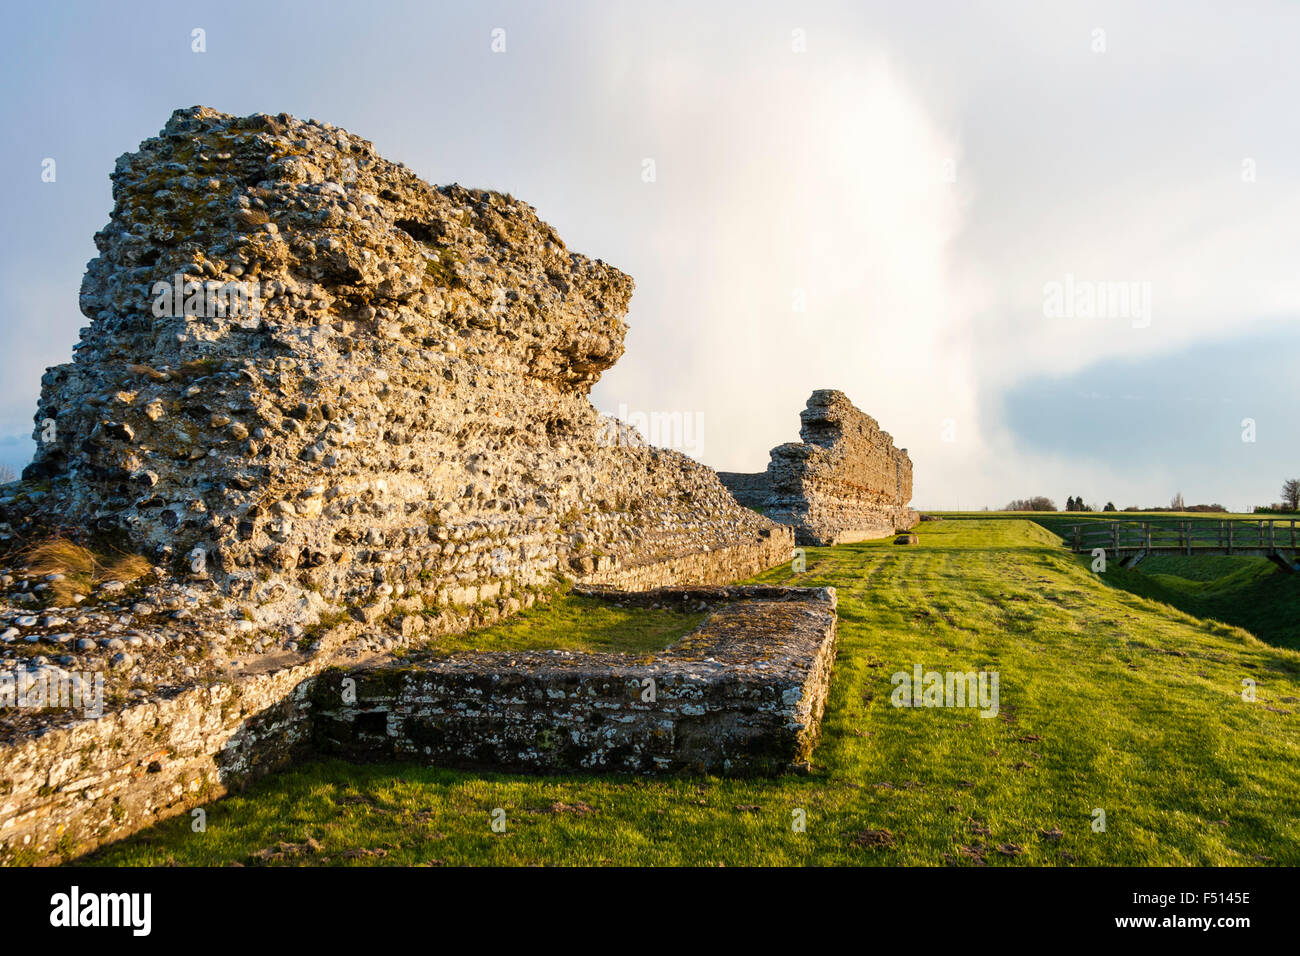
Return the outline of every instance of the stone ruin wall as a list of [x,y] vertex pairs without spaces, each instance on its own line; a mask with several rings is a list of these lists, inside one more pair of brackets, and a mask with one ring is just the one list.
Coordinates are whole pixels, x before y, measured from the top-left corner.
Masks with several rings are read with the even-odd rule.
[[192,687],[168,698],[153,700],[49,730],[0,741],[0,865],[57,864],[216,799],[286,765],[307,752],[311,742],[309,694],[326,659],[320,656],[306,663],[214,685]]
[[719,477],[740,503],[762,511],[769,519],[794,527],[797,544],[830,545],[883,537],[918,524],[919,514],[907,506],[912,496],[912,463],[905,449],[896,448],[890,435],[872,418],[857,409],[841,391],[816,390],[801,413],[801,443],[785,443],[773,449],[765,473],[720,473]]
[[[746,775],[805,770],[818,739],[836,647],[835,590],[752,586],[620,592],[584,590],[628,606],[711,606],[716,615],[679,645],[654,655],[523,653],[462,654],[416,667],[379,660],[349,671],[329,666],[330,654],[212,686],[200,686],[35,734],[0,741],[0,866],[60,863],[205,804],[304,758],[341,755],[357,761],[404,759],[441,766],[513,767],[536,772],[707,772]],[[321,638],[325,645],[348,644],[363,625],[347,621]],[[341,680],[356,679],[355,705],[344,703]],[[658,687],[655,703],[643,700],[644,678],[653,677]]]
[[[52,482],[48,511],[70,526],[127,533],[134,545],[193,579],[216,583],[260,626],[313,621],[327,605],[369,608],[369,620],[406,595],[446,610],[444,626],[516,611],[562,579],[717,582],[757,571],[789,556],[788,532],[735,503],[711,470],[676,452],[650,448],[625,426],[601,417],[588,400],[589,387],[621,356],[632,279],[605,263],[570,252],[530,206],[503,194],[454,186],[436,188],[376,153],[371,143],[330,125],[262,115],[238,118],[198,107],[175,112],[159,136],[119,159],[112,178],[115,205],[83,284],[80,307],[89,320],[71,362],[45,373],[37,419],[38,454],[24,477]],[[196,316],[157,293],[179,275],[199,294]],[[227,290],[251,288],[259,293],[259,312],[220,307]]]
[[[414,661],[401,668],[328,672],[319,679],[313,698],[314,743],[319,752],[357,761],[405,760],[442,766],[551,773],[704,773],[745,776],[808,771],[828,693],[836,645],[836,595],[833,588],[740,587],[678,588],[631,593],[587,588],[587,593],[628,606],[710,607],[711,617],[671,647],[650,655],[567,652],[496,652]],[[338,688],[345,675],[355,680],[355,698],[348,704]],[[655,688],[652,701],[644,696],[648,683]]]
[[[36,420],[37,456],[23,478],[40,493],[45,519],[71,532],[102,532],[144,552],[193,586],[216,592],[234,630],[271,631],[314,622],[331,606],[353,612],[297,651],[236,674],[166,690],[91,719],[61,720],[0,739],[0,863],[58,861],[199,805],[291,760],[310,745],[311,688],[330,661],[352,656],[378,626],[399,629],[396,640],[474,626],[524,608],[568,580],[633,589],[733,581],[789,559],[794,533],[738,505],[711,470],[676,452],[652,448],[625,425],[600,416],[586,397],[591,386],[622,354],[631,279],[602,262],[571,253],[531,207],[500,193],[427,185],[404,167],[379,158],[370,143],[327,124],[261,115],[238,119],[201,107],[176,112],[158,137],[119,159],[113,177],[114,209],[83,283],[80,307],[89,320],[71,362],[46,371]],[[186,301],[161,308],[159,291],[179,276]],[[257,310],[229,294],[255,288]]]

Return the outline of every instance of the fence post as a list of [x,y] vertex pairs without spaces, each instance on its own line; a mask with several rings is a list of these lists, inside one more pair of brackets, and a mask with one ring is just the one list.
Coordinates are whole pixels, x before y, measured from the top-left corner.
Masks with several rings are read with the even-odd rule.
[[1075,553],[1080,551],[1080,526],[1076,524],[1073,527],[1074,549]]
[[1184,522],[1186,533],[1186,553],[1189,557],[1192,552],[1192,524],[1190,520]]
[[1269,529],[1269,542],[1270,552],[1276,551],[1275,536],[1275,525],[1273,520],[1268,521]]
[[1232,554],[1233,538],[1233,524],[1230,520],[1228,524],[1227,548],[1227,552],[1230,556]]

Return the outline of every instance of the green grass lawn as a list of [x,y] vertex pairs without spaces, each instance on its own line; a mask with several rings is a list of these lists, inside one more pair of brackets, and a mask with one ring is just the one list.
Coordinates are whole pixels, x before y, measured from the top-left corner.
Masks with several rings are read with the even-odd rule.
[[[1196,617],[1242,627],[1261,640],[1282,647],[1300,649],[1300,600],[1297,596],[1300,579],[1264,558],[1233,555],[1155,553],[1130,570],[1111,563],[1101,580],[1105,583],[1172,606]],[[985,520],[1032,520],[1069,541],[1074,525],[1117,520],[1135,525],[1142,520],[1168,525],[1185,520],[1214,527],[1222,519],[1256,521],[1262,518],[1290,521],[1290,516],[1226,515],[1200,513],[1054,513],[978,515]],[[1289,541],[1289,531],[1278,530],[1279,541]]]
[[1300,575],[1289,573],[1261,557],[1158,555],[1145,558],[1134,568],[1110,567],[1104,576],[1106,583],[1170,605],[1202,619],[1219,621],[1241,627],[1268,643],[1300,650]]
[[559,649],[576,651],[644,654],[662,650],[699,626],[708,616],[708,612],[686,613],[671,609],[645,609],[621,608],[595,598],[566,593],[528,609],[499,624],[459,634],[442,635],[415,650],[416,654],[444,655],[469,651],[518,651]]
[[[1300,864],[1300,653],[1261,641],[1239,628],[1200,619],[1105,581],[1033,520],[999,518],[922,524],[917,546],[874,542],[809,550],[806,573],[773,568],[760,581],[839,588],[840,649],[813,774],[765,780],[494,775],[395,765],[308,764],[207,807],[207,832],[192,833],[188,816],[163,824],[82,861],[103,864],[245,864],[259,850],[318,840],[319,852],[287,850],[283,862],[337,865],[389,864],[934,865]],[[987,720],[972,709],[891,707],[891,673],[924,670],[995,670],[999,673],[1000,714]],[[492,832],[489,815],[498,807],[506,812],[506,832]],[[1243,678],[1256,682],[1256,701],[1243,701]],[[1094,830],[1094,810],[1105,811],[1105,832]],[[1300,611],[1300,586],[1288,605]],[[791,826],[801,813],[806,832]]]

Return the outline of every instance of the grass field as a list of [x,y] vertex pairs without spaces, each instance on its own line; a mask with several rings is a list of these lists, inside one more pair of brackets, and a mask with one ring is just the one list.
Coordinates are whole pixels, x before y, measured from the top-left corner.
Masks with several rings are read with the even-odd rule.
[[[1104,580],[1031,519],[988,518],[921,525],[918,546],[873,542],[808,551],[807,573],[774,568],[761,581],[839,588],[840,649],[813,774],[775,779],[552,777],[477,774],[399,765],[359,767],[331,761],[306,765],[207,807],[207,832],[192,833],[188,816],[160,825],[82,862],[106,864],[228,864],[289,843],[280,862],[335,865],[388,864],[935,865],[1300,864],[1300,653],[1260,641],[1241,629],[1199,619]],[[998,672],[1001,711],[990,720],[967,708],[893,708],[891,673],[923,669]],[[506,832],[492,832],[490,813],[505,810]],[[1243,679],[1257,683],[1255,702],[1243,701]],[[1105,832],[1095,830],[1098,809],[1105,812]],[[1300,588],[1288,606],[1300,610]],[[791,826],[802,813],[807,831]],[[321,849],[300,849],[310,837]]]
[[707,612],[687,613],[669,609],[634,609],[617,607],[595,598],[566,593],[532,607],[497,625],[460,634],[443,635],[416,650],[420,653],[429,650],[438,655],[472,651],[518,651],[559,649],[577,651],[641,654],[662,650],[699,626],[708,616]]
[[[1194,616],[1241,627],[1270,644],[1300,650],[1300,576],[1288,573],[1265,558],[1206,554],[1156,554],[1144,559],[1132,570],[1111,563],[1100,581],[1172,606]],[[1132,521],[1148,520],[1160,524],[1187,520],[1214,526],[1222,518],[1257,521],[1260,515],[1208,515],[1204,513],[1057,513],[1032,514],[1033,521],[1068,540],[1073,525],[1087,522]],[[1267,516],[1263,519],[1290,520],[1288,516]],[[1022,520],[1025,515],[1011,515],[1010,520]]]

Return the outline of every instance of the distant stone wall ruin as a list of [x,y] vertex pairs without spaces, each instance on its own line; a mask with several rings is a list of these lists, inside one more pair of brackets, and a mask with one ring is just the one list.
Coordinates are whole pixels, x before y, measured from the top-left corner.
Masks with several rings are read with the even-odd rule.
[[843,393],[835,390],[815,390],[801,414],[801,443],[785,443],[773,449],[767,471],[758,473],[719,473],[720,478],[740,504],[760,511],[771,520],[794,527],[797,544],[830,545],[879,538],[913,527],[920,518],[908,505],[912,495],[912,463],[905,449],[896,448],[890,435],[872,418],[855,407]]

